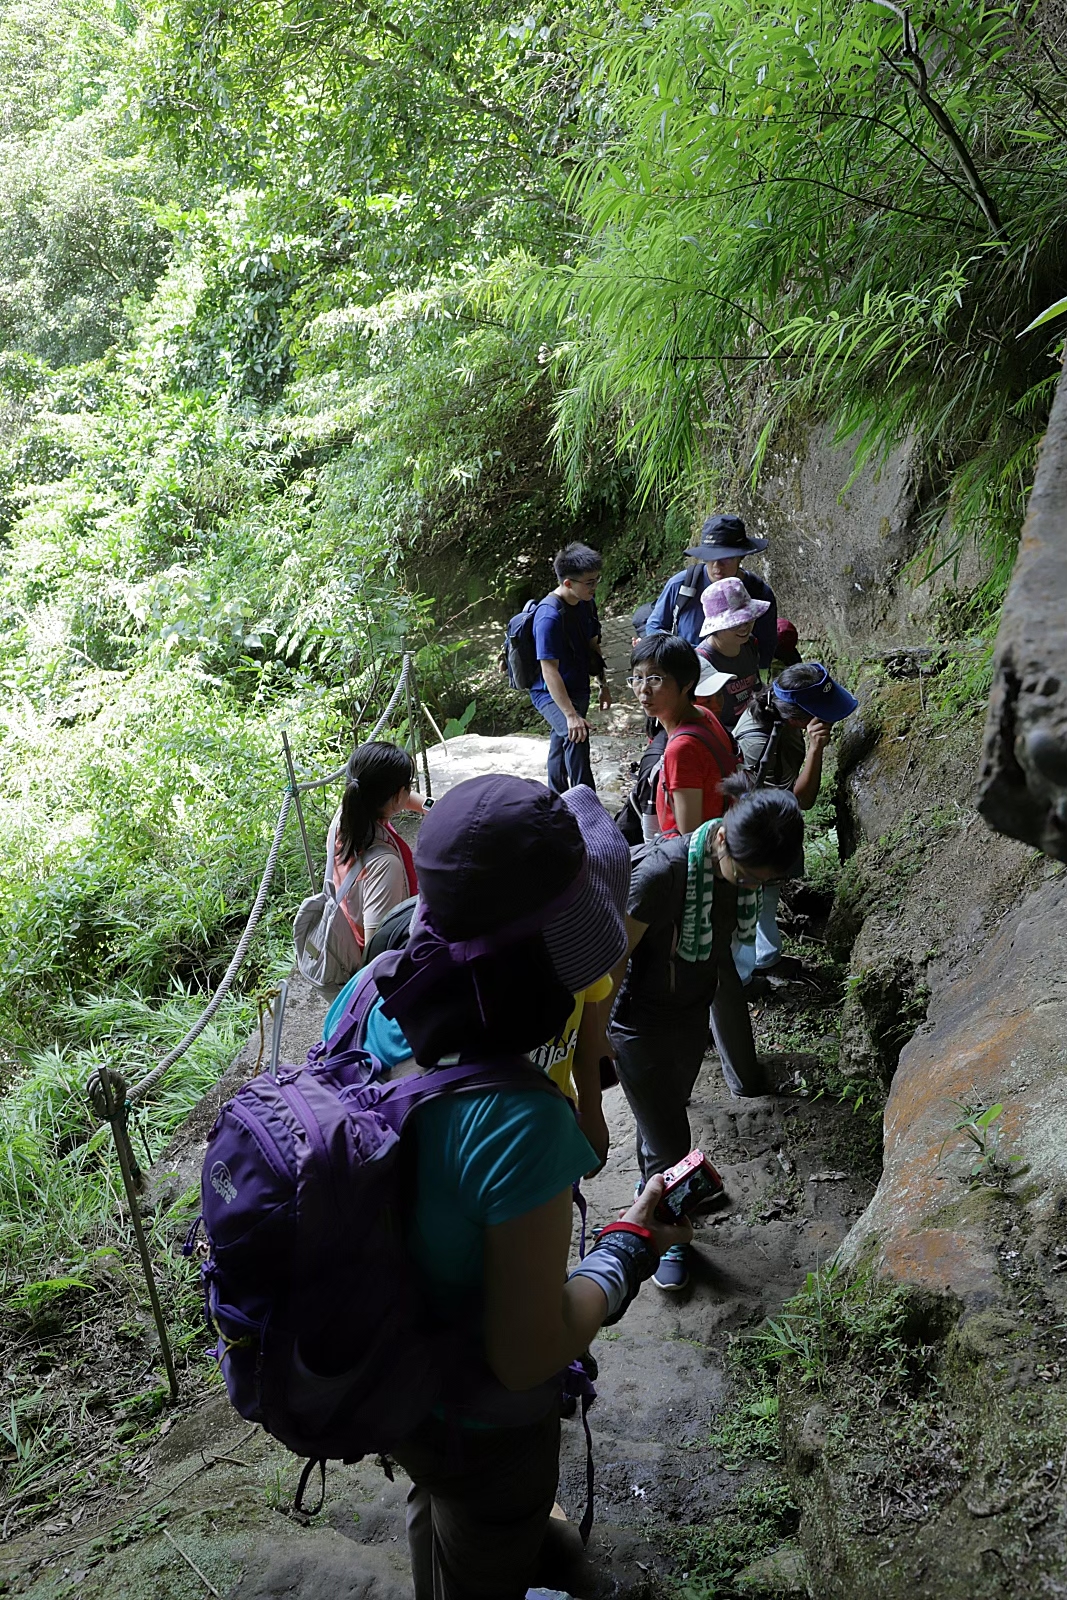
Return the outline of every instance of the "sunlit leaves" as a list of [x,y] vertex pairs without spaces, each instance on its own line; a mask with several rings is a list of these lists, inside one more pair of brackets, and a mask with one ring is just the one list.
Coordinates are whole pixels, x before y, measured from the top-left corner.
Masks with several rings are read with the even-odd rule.
[[[1067,81],[1020,15],[1002,6],[943,0],[904,29],[900,10],[869,0],[791,0],[760,5],[727,0],[711,9],[694,2],[634,22],[600,41],[587,69],[610,103],[613,134],[602,155],[572,172],[566,193],[590,229],[587,250],[562,269],[535,262],[502,297],[530,325],[556,328],[563,391],[557,434],[566,467],[579,483],[588,440],[607,422],[620,450],[631,454],[646,492],[678,490],[707,462],[741,478],[757,468],[774,427],[789,411],[816,405],[876,452],[910,435],[948,477],[980,459],[987,497],[966,496],[972,532],[1019,521],[1019,500],[999,492],[999,474],[1016,484],[1020,452],[1033,458],[1052,346],[1039,333],[1020,351],[1011,335],[1060,286],[1067,247]],[[1000,232],[989,225],[989,196],[1004,221]]]

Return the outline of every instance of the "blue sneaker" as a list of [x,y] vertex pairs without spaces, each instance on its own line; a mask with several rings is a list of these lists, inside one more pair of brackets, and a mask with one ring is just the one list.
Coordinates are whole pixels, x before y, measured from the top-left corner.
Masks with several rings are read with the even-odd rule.
[[689,1281],[688,1258],[688,1246],[673,1246],[668,1249],[662,1257],[651,1281],[662,1290],[678,1291],[686,1287]]

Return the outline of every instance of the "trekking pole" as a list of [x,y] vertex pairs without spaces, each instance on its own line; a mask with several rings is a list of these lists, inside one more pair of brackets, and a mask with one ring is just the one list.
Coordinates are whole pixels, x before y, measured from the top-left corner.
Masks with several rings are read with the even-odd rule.
[[136,1167],[127,1132],[127,1086],[123,1077],[112,1069],[103,1066],[92,1073],[87,1086],[87,1093],[93,1112],[110,1125],[144,1273],[152,1311],[161,1346],[172,1401],[178,1401],[179,1390],[169,1339],[159,1297],[141,1216],[134,1177]]
[[425,791],[425,798],[432,801],[432,789],[426,744],[419,713],[422,709],[419,694],[416,674],[413,664],[410,677],[414,705],[415,723],[415,735],[421,755],[421,759],[424,777]]
[[308,838],[299,789],[297,782],[293,760],[286,730],[282,729],[281,736],[283,750],[289,776],[290,791],[294,797],[306,861],[313,893],[316,888],[316,878]]

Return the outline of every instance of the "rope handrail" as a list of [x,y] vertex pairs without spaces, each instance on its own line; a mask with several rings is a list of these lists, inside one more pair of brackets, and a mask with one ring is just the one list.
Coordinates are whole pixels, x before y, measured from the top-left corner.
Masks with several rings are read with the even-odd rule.
[[[405,652],[402,659],[401,673],[387,706],[366,738],[366,742],[372,742],[387,724],[401,696],[405,692],[410,674],[411,660],[410,653]],[[346,775],[347,763],[321,778],[301,782],[295,785],[295,792],[305,793],[341,780]]]
[[[286,786],[272,840],[256,896],[247,921],[229,964],[214,993],[198,1018],[175,1047],[128,1092],[127,1104],[132,1105],[143,1099],[149,1091],[200,1036],[214,1016],[230,989],[244,961],[263,911],[277,865],[282,841],[292,805],[297,795],[338,781],[345,776],[346,766],[341,767],[322,778]],[[387,706],[367,737],[372,741],[386,726],[408,684],[411,668],[411,654],[405,651],[398,680]],[[90,1092],[97,1076],[95,1072],[89,1080]]]

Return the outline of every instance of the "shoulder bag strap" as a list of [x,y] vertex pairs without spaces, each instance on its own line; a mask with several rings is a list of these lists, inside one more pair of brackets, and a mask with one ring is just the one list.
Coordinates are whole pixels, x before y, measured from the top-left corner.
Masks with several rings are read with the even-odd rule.
[[776,719],[769,733],[755,773],[754,783],[756,788],[761,788],[766,780],[766,775],[777,755],[778,745],[780,741],[783,727],[782,723]]
[[703,592],[703,586],[698,586],[699,575],[704,567],[704,562],[697,562],[690,565],[683,574],[682,583],[679,588],[673,610],[671,633],[676,635],[678,618],[682,609]]

